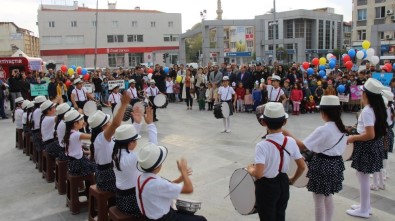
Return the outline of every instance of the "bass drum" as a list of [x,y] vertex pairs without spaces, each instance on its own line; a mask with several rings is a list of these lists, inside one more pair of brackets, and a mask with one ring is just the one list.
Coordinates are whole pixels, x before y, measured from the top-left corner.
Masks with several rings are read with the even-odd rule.
[[[308,167],[306,161],[305,164],[305,168],[306,168],[302,174],[295,182],[293,185],[294,186],[299,188],[303,188],[307,186],[309,179],[307,176],[308,171]],[[297,165],[295,161],[296,160],[291,159],[290,162],[289,168],[287,174],[290,177],[294,175],[297,169]]]
[[157,95],[156,95],[153,101],[155,106],[158,108],[166,108],[168,104],[167,97],[163,94],[159,94]]
[[244,167],[239,169],[235,170],[230,179],[229,188],[230,198],[233,205],[237,212],[238,212],[242,215],[248,215],[252,214],[257,213],[256,207],[255,188],[255,178],[250,175]]
[[92,116],[97,110],[97,106],[96,102],[92,101],[87,101],[84,106],[83,109],[84,114],[89,117],[90,116]]
[[215,105],[214,106],[214,114],[215,118],[219,119],[224,118],[228,118],[230,116],[230,112],[229,105],[227,102],[221,102],[223,103],[219,103]]

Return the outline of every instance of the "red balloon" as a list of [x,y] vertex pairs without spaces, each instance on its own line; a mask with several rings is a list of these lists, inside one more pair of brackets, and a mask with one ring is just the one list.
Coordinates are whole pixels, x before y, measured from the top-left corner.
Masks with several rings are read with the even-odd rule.
[[62,65],[61,67],[61,71],[64,73],[67,72],[68,69],[66,65]]
[[348,61],[345,63],[345,67],[349,70],[351,70],[353,66],[353,65],[352,61]]
[[69,80],[68,79],[65,83],[65,84],[68,88],[71,84],[71,81]]
[[307,62],[303,62],[302,66],[306,71],[310,66],[311,65]]
[[90,75],[89,74],[85,74],[84,78],[83,76],[84,80],[89,80],[90,79]]
[[153,69],[151,68],[149,68],[148,71],[148,73],[153,73]]
[[387,72],[390,72],[392,69],[392,65],[390,63],[386,63],[385,65],[387,68]]
[[346,62],[351,61],[351,58],[348,54],[343,57],[343,62]]
[[318,66],[319,64],[319,59],[318,58],[314,58],[312,61],[312,63],[314,66]]
[[82,68],[80,67],[77,68],[77,72],[80,76],[82,73]]

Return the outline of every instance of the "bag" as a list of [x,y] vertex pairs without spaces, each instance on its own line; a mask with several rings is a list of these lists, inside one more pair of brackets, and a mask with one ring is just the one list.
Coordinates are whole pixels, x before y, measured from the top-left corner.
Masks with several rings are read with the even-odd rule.
[[195,93],[195,89],[194,88],[190,88],[190,94],[194,94]]

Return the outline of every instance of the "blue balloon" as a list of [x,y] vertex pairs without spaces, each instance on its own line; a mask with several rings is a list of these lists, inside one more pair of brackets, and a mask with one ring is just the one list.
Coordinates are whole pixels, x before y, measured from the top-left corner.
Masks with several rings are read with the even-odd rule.
[[319,70],[325,70],[326,68],[326,66],[324,65],[320,65],[319,68]]
[[314,71],[312,68],[308,68],[307,70],[307,74],[310,75],[311,75],[315,72]]
[[393,70],[395,70],[395,62],[393,65]]
[[76,66],[75,65],[71,65],[71,67],[75,72],[76,70]]
[[343,85],[339,85],[337,88],[338,93],[344,93],[345,91],[345,86]]
[[367,57],[367,51],[364,49],[361,50],[364,52],[363,60],[364,59]]
[[348,52],[348,55],[352,58],[354,58],[356,54],[355,50],[354,49],[350,49]]
[[169,71],[169,67],[165,67],[164,70],[165,73],[167,74]]
[[337,60],[335,57],[332,57],[329,62],[332,61],[334,61],[336,64]]
[[327,78],[326,74],[323,78],[324,79],[326,80]]
[[336,62],[335,60],[331,60],[329,63],[329,67],[332,69],[335,68]]
[[86,68],[83,68],[81,71],[81,73],[83,76],[87,74],[87,72],[88,72]]
[[322,77],[326,76],[326,72],[324,70],[320,70],[322,71],[319,71],[319,75]]

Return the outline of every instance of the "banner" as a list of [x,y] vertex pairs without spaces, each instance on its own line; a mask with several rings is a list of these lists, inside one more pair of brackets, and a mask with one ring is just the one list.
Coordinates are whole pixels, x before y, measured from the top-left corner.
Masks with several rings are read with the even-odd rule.
[[352,100],[360,100],[362,96],[362,92],[359,88],[358,86],[350,86],[351,101]]
[[390,82],[393,77],[393,73],[386,73],[374,72],[372,75],[372,77],[378,80],[385,86],[389,86],[390,84]]
[[120,90],[121,89],[125,89],[125,84],[124,80],[110,80],[112,81],[108,81],[109,89],[110,90],[112,90],[115,86],[119,85]]
[[48,96],[48,84],[30,84],[31,96],[40,96],[40,95],[44,96]]
[[91,84],[84,84],[83,88],[84,87],[88,93],[93,93],[93,85]]
[[349,102],[349,95],[339,94],[338,93],[339,101],[342,102]]

